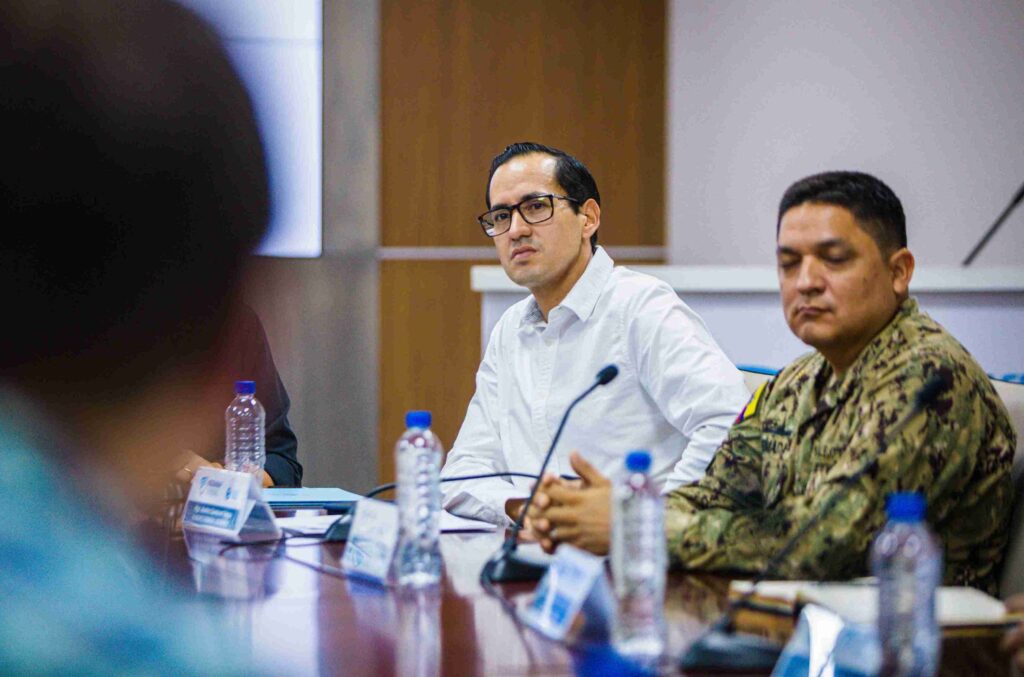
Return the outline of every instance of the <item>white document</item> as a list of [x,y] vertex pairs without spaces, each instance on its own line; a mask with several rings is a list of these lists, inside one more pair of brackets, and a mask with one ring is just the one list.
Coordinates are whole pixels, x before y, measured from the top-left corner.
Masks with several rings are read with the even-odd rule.
[[[316,536],[323,535],[330,526],[342,516],[336,515],[307,515],[301,514],[293,517],[277,518],[277,524],[282,528],[292,532],[310,536]],[[479,531],[492,532],[498,528],[492,523],[473,520],[456,516],[444,511],[440,519],[440,530],[445,533],[468,532],[475,532]]]
[[446,511],[442,511],[440,522],[440,530],[444,533],[469,532],[492,532],[498,529],[496,524],[467,518],[454,515]]
[[[765,581],[757,585],[756,597],[774,599],[794,605],[798,603],[816,603],[838,614],[848,621],[856,623],[874,623],[877,617],[878,588],[873,578],[844,583],[803,581]],[[942,586],[937,591],[936,610],[939,623],[942,627],[961,627],[1004,624],[1009,620],[1004,604],[999,600],[977,589],[958,586]],[[750,589],[750,581],[734,581],[731,586],[733,594],[742,594]]]
[[345,515],[300,514],[292,517],[277,518],[278,525],[284,530],[290,532],[314,537],[324,535],[331,524],[340,519],[349,517]]

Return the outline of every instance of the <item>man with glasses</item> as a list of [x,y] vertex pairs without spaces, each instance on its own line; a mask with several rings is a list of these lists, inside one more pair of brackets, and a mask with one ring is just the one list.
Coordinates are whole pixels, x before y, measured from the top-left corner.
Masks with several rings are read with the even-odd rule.
[[[493,331],[477,375],[477,389],[442,473],[446,477],[506,472],[537,473],[565,409],[594,379],[601,367],[614,362],[619,368],[618,378],[583,401],[574,412],[549,466],[554,474],[573,473],[567,450],[577,449],[606,474],[618,469],[631,448],[649,448],[653,459],[652,474],[666,491],[700,479],[728,428],[749,397],[740,374],[721,351],[698,316],[664,282],[615,265],[597,241],[601,219],[600,196],[595,181],[584,165],[567,153],[535,143],[515,143],[492,161],[486,196],[488,210],[478,219],[486,235],[493,239],[501,264],[510,278],[533,294],[506,311]],[[517,516],[530,488],[530,479],[494,479],[444,483],[444,506],[453,513],[506,525]]]

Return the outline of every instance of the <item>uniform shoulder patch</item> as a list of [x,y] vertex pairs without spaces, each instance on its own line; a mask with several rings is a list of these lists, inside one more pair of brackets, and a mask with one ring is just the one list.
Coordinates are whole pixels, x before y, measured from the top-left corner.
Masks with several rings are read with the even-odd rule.
[[769,382],[764,382],[756,389],[747,404],[737,417],[734,424],[737,424],[755,415],[759,409],[763,394]]

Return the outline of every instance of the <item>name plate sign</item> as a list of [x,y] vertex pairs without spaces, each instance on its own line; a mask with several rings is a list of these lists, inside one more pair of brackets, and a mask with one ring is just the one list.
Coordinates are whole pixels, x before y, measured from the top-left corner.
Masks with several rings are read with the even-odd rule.
[[525,609],[519,612],[521,619],[527,624],[548,637],[562,641],[570,629],[573,621],[587,600],[596,582],[604,576],[604,559],[563,543],[558,548],[547,572],[540,582],[532,600]]
[[391,566],[399,536],[399,524],[398,509],[396,505],[372,499],[364,499],[356,503],[346,546],[341,563],[343,569],[350,574],[384,584],[388,583]]
[[282,535],[268,504],[262,499],[261,488],[252,474],[207,467],[198,469],[192,483],[184,511],[183,526],[193,530],[216,534],[231,539],[246,539],[251,537],[268,538],[277,538]]

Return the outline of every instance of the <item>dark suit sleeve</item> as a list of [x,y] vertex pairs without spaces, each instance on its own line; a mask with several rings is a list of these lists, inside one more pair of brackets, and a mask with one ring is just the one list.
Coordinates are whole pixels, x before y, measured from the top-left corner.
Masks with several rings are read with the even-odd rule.
[[301,486],[303,469],[297,458],[297,438],[288,421],[290,400],[283,383],[276,369],[264,329],[258,318],[253,313],[254,327],[249,334],[253,350],[244,352],[248,358],[247,370],[251,377],[245,377],[256,381],[257,397],[266,410],[266,460],[265,469],[277,486]]

